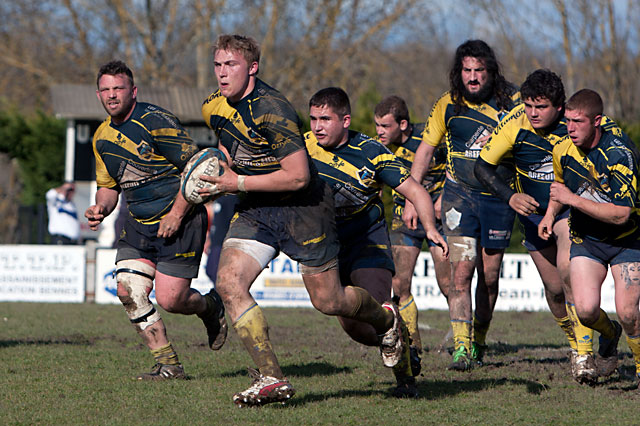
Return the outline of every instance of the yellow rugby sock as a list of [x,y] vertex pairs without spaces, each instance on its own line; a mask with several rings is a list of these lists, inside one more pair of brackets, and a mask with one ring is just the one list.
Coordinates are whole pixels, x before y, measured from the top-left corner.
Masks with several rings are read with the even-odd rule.
[[635,363],[636,373],[640,378],[640,334],[635,336],[626,336],[627,343],[630,348],[632,352]]
[[471,321],[461,320],[451,320],[451,324],[453,331],[454,347],[456,351],[460,346],[464,346],[470,353],[471,345],[471,331],[472,325]]
[[615,337],[615,328],[613,324],[605,312],[600,308],[600,314],[598,320],[594,323],[592,328],[600,333],[605,339],[610,340]]
[[416,347],[422,353],[422,348],[420,335],[418,327],[418,310],[414,299],[411,294],[408,299],[406,299],[404,303],[400,304],[399,309],[400,314],[406,325],[412,342],[412,346]]
[[473,341],[481,345],[486,345],[486,336],[488,332],[490,325],[490,321],[484,322],[480,321],[474,314],[473,327]]
[[575,305],[567,303],[566,305],[566,309],[572,323],[576,340],[577,350],[579,355],[593,355],[593,346],[594,330],[582,324],[579,319],[576,312]]
[[159,348],[150,350],[151,354],[153,355],[156,362],[160,364],[175,365],[179,365],[179,360],[177,355],[170,342],[168,344]]
[[256,303],[246,310],[235,322],[233,326],[237,333],[259,370],[263,375],[275,377],[281,379],[284,377],[281,370],[269,339],[268,328],[267,322],[259,306]]
[[577,343],[576,336],[574,332],[574,328],[571,319],[568,314],[566,317],[560,318],[554,316],[554,319],[558,325],[564,332],[569,342],[570,348],[577,351]]
[[378,335],[384,334],[393,326],[394,316],[392,312],[387,309],[382,307],[366,290],[359,287],[351,286],[347,286],[345,290],[349,289],[356,295],[356,301],[351,312],[344,317],[364,322],[373,326]]

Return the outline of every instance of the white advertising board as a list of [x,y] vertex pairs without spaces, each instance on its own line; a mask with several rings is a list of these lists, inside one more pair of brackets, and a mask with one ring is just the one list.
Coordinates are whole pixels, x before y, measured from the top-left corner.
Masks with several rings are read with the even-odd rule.
[[[543,286],[533,262],[528,254],[506,254],[503,260],[500,282],[500,287],[496,310],[505,311],[548,311]],[[294,307],[312,307],[299,272],[298,263],[281,254],[269,264],[253,284],[251,294],[261,306]],[[448,309],[446,301],[438,288],[431,258],[429,252],[421,252],[415,267],[412,285],[412,292],[419,309]],[[115,249],[98,249],[96,259],[96,303],[119,303],[116,294],[116,285],[112,275],[115,268]],[[602,308],[608,312],[615,312],[613,282],[609,273],[602,289]],[[204,294],[213,286],[205,272],[206,256],[203,257],[198,278],[191,285]],[[472,294],[474,294],[477,276],[472,281]]]
[[85,298],[85,279],[86,251],[84,246],[32,245],[5,245],[0,247],[0,301],[49,302],[83,302]]

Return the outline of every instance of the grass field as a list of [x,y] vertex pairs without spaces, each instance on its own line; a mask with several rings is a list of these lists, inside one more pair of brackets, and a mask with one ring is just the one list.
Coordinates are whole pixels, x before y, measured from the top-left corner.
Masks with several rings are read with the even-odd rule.
[[232,406],[231,395],[249,385],[246,369],[251,363],[234,331],[221,351],[215,353],[207,348],[204,328],[198,318],[163,314],[171,339],[191,380],[149,383],[132,380],[135,375],[150,368],[154,362],[128,322],[120,305],[0,303],[0,424],[116,424],[139,425],[248,424],[374,424],[398,425],[445,424],[638,424],[640,395],[631,379],[634,370],[630,352],[623,338],[620,345],[620,372],[592,387],[580,386],[571,379],[564,338],[549,313],[497,312],[489,334],[488,365],[466,373],[445,371],[451,355],[437,351],[448,329],[448,313],[439,311],[422,311],[420,320],[423,342],[430,350],[423,356],[423,374],[417,379],[421,397],[416,400],[397,400],[388,395],[394,384],[391,372],[383,367],[377,350],[350,342],[335,320],[310,309],[264,309],[271,326],[271,338],[285,373],[298,391],[288,404],[242,409]]

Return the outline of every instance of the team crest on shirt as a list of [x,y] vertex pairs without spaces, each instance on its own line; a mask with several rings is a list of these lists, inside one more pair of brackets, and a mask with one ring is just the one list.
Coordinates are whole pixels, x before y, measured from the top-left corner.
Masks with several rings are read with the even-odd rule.
[[146,142],[142,142],[137,148],[138,154],[139,152],[140,157],[146,160],[149,160],[153,154],[153,150],[152,149]]
[[364,167],[357,171],[358,180],[362,185],[367,187],[374,183],[375,172],[374,172],[366,167]]
[[345,165],[345,163],[341,158],[336,155],[334,155],[332,159],[332,162],[328,164],[333,167],[338,169],[343,166]]

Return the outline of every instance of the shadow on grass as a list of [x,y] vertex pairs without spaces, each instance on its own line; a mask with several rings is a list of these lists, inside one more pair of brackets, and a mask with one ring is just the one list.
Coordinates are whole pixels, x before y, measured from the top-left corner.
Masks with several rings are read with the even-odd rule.
[[[534,381],[519,379],[505,379],[488,379],[457,381],[430,381],[418,380],[417,385],[420,396],[415,399],[424,400],[437,400],[447,398],[461,393],[483,391],[481,390],[494,389],[506,385],[521,385],[526,387],[528,393],[538,395],[550,388],[545,385]],[[310,403],[319,402],[331,399],[344,399],[354,397],[386,396],[391,399],[395,399],[391,394],[393,388],[389,388],[388,391],[376,390],[357,390],[347,389],[335,392],[313,392],[307,393],[302,396],[297,396],[289,402],[287,402],[287,406],[292,406],[299,407]]]
[[[351,367],[337,367],[326,362],[310,362],[312,363],[296,364],[291,364],[281,367],[284,375],[288,377],[303,377],[326,376],[345,373],[349,374],[353,371]],[[247,369],[240,369],[235,371],[221,374],[221,377],[228,377],[247,376]]]
[[5,348],[24,345],[46,346],[47,345],[69,345],[90,346],[95,343],[95,339],[90,339],[83,335],[79,334],[74,335],[45,338],[27,338],[11,340],[0,340],[0,348]]

